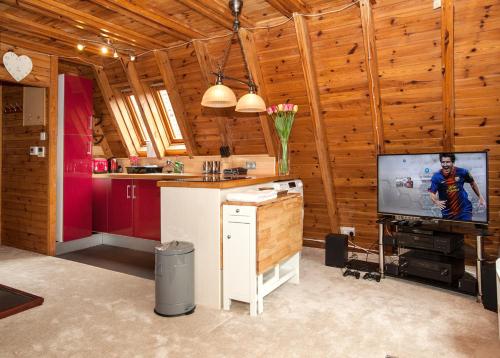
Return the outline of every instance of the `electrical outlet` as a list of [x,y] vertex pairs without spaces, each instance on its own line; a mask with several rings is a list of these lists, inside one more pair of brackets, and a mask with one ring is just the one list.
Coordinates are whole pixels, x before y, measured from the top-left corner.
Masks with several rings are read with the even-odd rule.
[[256,162],[254,161],[247,161],[246,164],[246,169],[256,169]]
[[30,149],[30,155],[33,156],[38,156],[38,147],[35,146],[31,146]]
[[441,7],[441,0],[433,0],[433,9],[437,9]]
[[43,147],[38,147],[38,149],[37,156],[40,157],[45,157],[45,147],[41,146]]
[[353,227],[342,227],[341,225],[340,229],[340,233],[349,236],[351,232],[354,237],[355,235],[355,228]]

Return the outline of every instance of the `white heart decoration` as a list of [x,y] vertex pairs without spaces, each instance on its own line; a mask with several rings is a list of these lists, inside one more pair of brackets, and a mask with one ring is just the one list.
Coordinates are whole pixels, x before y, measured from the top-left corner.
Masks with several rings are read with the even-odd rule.
[[27,76],[32,70],[33,65],[31,60],[28,56],[24,55],[18,56],[13,52],[9,51],[4,54],[3,59],[3,64],[6,69],[17,82],[19,82]]

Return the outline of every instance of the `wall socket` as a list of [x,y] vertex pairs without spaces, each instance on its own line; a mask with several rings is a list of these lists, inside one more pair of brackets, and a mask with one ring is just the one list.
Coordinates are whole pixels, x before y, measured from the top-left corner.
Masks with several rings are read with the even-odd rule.
[[246,169],[256,169],[256,162],[254,161],[247,161],[246,164]]
[[30,148],[30,155],[32,156],[45,157],[45,147],[41,146],[42,147],[32,146]]
[[345,227],[341,226],[340,229],[340,233],[349,236],[351,232],[354,237],[355,235],[355,228],[353,227]]

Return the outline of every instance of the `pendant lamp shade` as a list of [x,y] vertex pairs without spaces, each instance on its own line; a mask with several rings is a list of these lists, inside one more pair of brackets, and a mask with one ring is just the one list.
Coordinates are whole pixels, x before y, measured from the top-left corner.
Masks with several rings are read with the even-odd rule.
[[251,92],[246,94],[240,98],[236,105],[235,111],[240,112],[253,113],[258,112],[262,112],[266,111],[266,106],[264,100],[258,95]]
[[234,107],[237,103],[236,97],[233,91],[228,87],[222,84],[216,84],[208,89],[204,94],[201,101],[202,106],[214,108],[219,108]]

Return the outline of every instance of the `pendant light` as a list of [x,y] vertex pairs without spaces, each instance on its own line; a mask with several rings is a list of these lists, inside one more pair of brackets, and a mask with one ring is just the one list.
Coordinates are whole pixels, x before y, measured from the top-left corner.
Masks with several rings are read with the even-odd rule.
[[[211,86],[203,95],[201,104],[206,107],[219,108],[224,108],[236,106],[235,111],[240,112],[253,113],[266,111],[266,106],[264,101],[257,93],[257,87],[253,80],[249,70],[245,55],[239,34],[239,29],[240,25],[239,18],[243,4],[243,0],[230,0],[229,7],[234,17],[233,26],[233,33],[225,50],[223,58],[222,65],[219,65],[217,73],[213,73],[216,77],[215,85]],[[241,80],[224,75],[224,70],[228,57],[232,42],[235,36],[238,38],[238,43],[241,49],[245,70],[248,77],[248,81]],[[248,86],[249,92],[236,101],[236,97],[233,91],[222,83],[224,79],[236,81]]]

